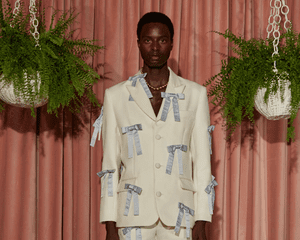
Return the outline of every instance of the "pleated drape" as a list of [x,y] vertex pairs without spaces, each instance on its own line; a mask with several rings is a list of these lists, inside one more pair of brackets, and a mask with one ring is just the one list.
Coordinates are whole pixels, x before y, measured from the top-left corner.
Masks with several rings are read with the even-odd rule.
[[[94,122],[100,113],[100,109],[92,107],[87,101],[80,114],[73,114],[66,109],[59,111],[58,117],[48,114],[46,105],[36,110],[37,118],[32,118],[29,110],[6,105],[0,117],[0,240],[71,240],[76,239],[105,240],[105,226],[99,223],[100,181],[96,173],[101,171],[102,142],[97,141],[94,149],[89,146]],[[93,88],[100,103],[104,102],[104,90],[126,79],[136,73],[143,63],[137,47],[136,25],[141,16],[150,11],[159,11],[168,15],[175,26],[174,45],[168,65],[180,76],[201,84],[220,71],[221,60],[234,53],[228,49],[228,41],[211,31],[223,32],[227,29],[248,39],[267,36],[266,29],[270,12],[270,1],[260,0],[96,0],[44,0],[41,5],[46,8],[46,16],[48,27],[53,9],[66,10],[74,7],[80,14],[71,29],[77,29],[73,38],[100,39],[99,44],[105,46],[105,50],[101,51],[93,58],[85,59],[102,77]],[[269,121],[255,111],[255,126],[245,121],[238,127],[230,141],[225,141],[227,134],[222,127],[224,123],[218,108],[210,104],[211,123],[216,126],[213,137],[212,172],[217,181],[215,208],[212,223],[208,223],[206,228],[208,239],[219,240],[300,240],[300,208],[297,204],[300,200],[300,147],[300,120],[298,115],[294,123],[296,134],[295,142],[286,143],[287,120]],[[296,0],[288,0],[289,16],[296,31],[300,32],[300,2]],[[27,7],[30,0],[25,0]]]

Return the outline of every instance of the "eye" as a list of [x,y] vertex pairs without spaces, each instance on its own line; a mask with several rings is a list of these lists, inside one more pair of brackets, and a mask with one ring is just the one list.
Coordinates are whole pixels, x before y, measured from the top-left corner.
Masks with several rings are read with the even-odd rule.
[[144,39],[145,43],[150,43],[150,39],[145,39],[145,41]]
[[166,39],[161,39],[160,42],[162,43],[166,43],[167,42]]

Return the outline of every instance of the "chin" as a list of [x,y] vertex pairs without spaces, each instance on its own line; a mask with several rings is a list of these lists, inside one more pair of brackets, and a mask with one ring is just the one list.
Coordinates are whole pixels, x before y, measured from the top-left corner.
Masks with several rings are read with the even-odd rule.
[[167,63],[153,63],[147,64],[147,63],[145,64],[149,67],[148,68],[156,69],[160,69],[164,67]]

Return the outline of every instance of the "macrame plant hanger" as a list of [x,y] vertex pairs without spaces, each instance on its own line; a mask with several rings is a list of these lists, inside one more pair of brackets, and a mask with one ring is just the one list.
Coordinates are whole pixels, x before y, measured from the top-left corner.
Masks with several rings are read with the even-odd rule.
[[[11,105],[26,108],[31,108],[33,104],[36,108],[45,105],[48,101],[48,99],[42,98],[37,98],[33,103],[29,101],[28,96],[20,94],[22,93],[15,94],[15,90],[12,84],[8,84],[0,81],[0,96],[1,100]],[[35,0],[30,0],[29,10],[30,14],[30,22],[31,26],[35,31],[30,31],[36,42],[36,47],[40,48],[39,41],[39,35],[38,28],[39,22],[37,18],[36,19],[36,14],[37,10]],[[27,84],[33,86],[37,80],[38,86],[39,91],[41,81],[39,73],[37,73],[37,79],[33,76],[28,76],[26,70],[24,70],[24,75],[25,89]],[[19,13],[20,9],[20,0],[16,0],[15,5],[13,12],[14,17]],[[34,87],[33,90],[34,92]]]
[[[274,94],[271,93],[266,103],[265,104],[264,97],[267,88],[259,88],[255,97],[255,107],[257,110],[259,112],[268,119],[271,120],[287,119],[290,118],[290,110],[291,94],[291,90],[289,89],[290,81],[278,79],[279,81],[279,86],[278,91]],[[289,8],[286,4],[287,0],[274,0],[274,6],[272,6],[272,0],[270,0],[270,5],[271,9],[270,14],[268,21],[267,31],[268,35],[267,38],[269,39],[271,33],[273,32],[273,36],[274,38],[273,43],[274,51],[272,57],[279,54],[278,51],[278,46],[280,37],[279,26],[281,20],[280,11],[285,17],[284,27],[287,32],[291,27],[291,23],[288,19]],[[281,101],[281,94],[280,87],[282,83],[284,89],[283,94],[283,101]],[[278,71],[276,65],[276,61],[274,61],[274,66],[273,70],[276,74]],[[288,76],[288,73],[284,72],[280,75],[282,76],[284,75]],[[289,22],[289,28],[287,25]],[[272,28],[269,30],[270,26]],[[271,23],[271,19],[273,20]],[[275,82],[275,80],[272,81]]]

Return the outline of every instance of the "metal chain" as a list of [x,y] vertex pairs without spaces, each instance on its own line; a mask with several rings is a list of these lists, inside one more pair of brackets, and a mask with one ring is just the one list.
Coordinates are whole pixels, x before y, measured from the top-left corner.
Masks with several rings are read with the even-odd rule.
[[[36,19],[36,14],[37,10],[36,7],[35,0],[30,0],[29,11],[31,16],[30,17],[30,23],[32,28],[34,28],[34,29],[33,33],[31,30],[30,32],[34,38],[36,42],[36,47],[39,46],[39,33],[37,29],[39,22],[37,18]],[[13,15],[14,17],[19,13],[20,9],[20,0],[16,0],[15,5],[15,7],[13,11]],[[10,26],[12,27],[11,23]]]
[[[15,5],[15,7],[13,11],[13,17],[14,19],[16,14],[17,15],[19,13],[20,9],[20,0],[16,0]],[[10,27],[13,27],[11,23],[10,22]]]
[[16,0],[15,5],[15,7],[13,11],[13,14],[15,17],[16,13],[17,15],[20,9],[20,0]]
[[[275,54],[278,55],[278,47],[280,36],[279,27],[281,20],[280,11],[281,9],[281,13],[285,15],[285,20],[284,27],[287,32],[291,27],[291,23],[287,15],[289,12],[289,8],[286,3],[286,0],[275,0],[274,5],[273,7],[272,5],[272,1],[274,0],[270,0],[270,5],[271,9],[270,16],[269,16],[267,29],[266,29],[268,34],[267,38],[269,38],[271,33],[273,32],[273,36],[274,38],[273,43],[274,51],[272,55],[272,58]],[[274,70],[277,71],[276,65],[276,61],[274,61]],[[287,27],[287,23],[289,23],[289,27]],[[284,8],[286,8],[286,10],[284,13]],[[269,30],[270,25],[272,28]],[[271,19],[273,20],[271,23]]]
[[37,29],[38,25],[39,25],[39,21],[37,20],[36,15],[37,10],[36,7],[35,0],[30,0],[29,11],[31,15],[30,21],[31,25],[34,29],[34,32],[32,32],[30,31],[32,35],[36,41],[36,45],[34,46],[39,46],[39,33]]

